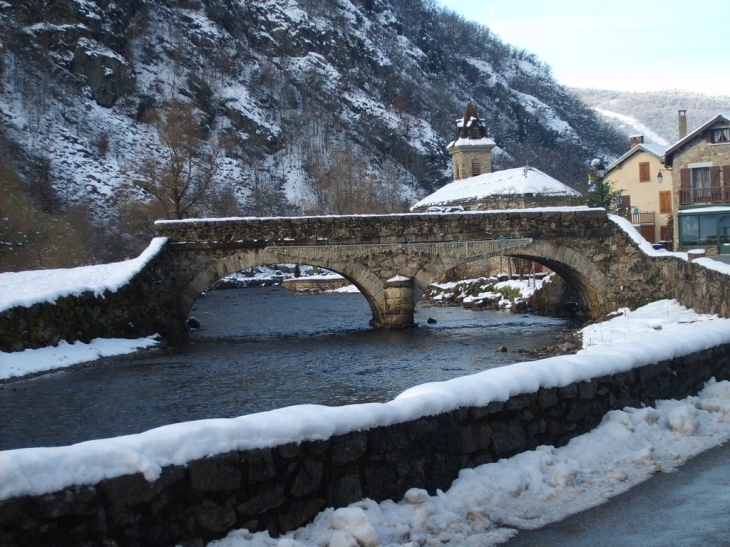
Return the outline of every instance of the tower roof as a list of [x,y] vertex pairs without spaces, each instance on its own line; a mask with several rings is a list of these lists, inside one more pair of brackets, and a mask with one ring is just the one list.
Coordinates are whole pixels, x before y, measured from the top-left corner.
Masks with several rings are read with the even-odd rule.
[[454,139],[447,147],[447,149],[455,146],[476,145],[481,145],[494,146],[494,141],[488,138],[486,128],[479,118],[476,108],[470,101],[466,106],[462,118],[456,120],[456,127]]

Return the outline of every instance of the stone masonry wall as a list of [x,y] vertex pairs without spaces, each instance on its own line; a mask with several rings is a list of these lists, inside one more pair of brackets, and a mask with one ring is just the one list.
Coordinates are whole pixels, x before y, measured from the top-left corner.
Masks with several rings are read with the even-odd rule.
[[326,507],[340,507],[363,498],[400,500],[408,488],[447,489],[461,468],[477,466],[546,444],[560,446],[595,427],[609,410],[652,403],[659,399],[684,397],[696,393],[709,378],[730,379],[730,345],[724,345],[679,358],[558,388],[543,389],[482,407],[462,408],[443,414],[315,441],[216,455],[181,466],[167,466],[158,480],[150,484],[139,474],[105,480],[96,485],[76,486],[46,495],[15,498],[0,502],[0,546],[201,546],[213,539],[223,537],[231,529],[267,530],[274,536],[301,526]]
[[694,309],[697,313],[716,314],[725,318],[730,317],[730,279],[728,275],[705,267],[694,262],[689,262],[672,257],[653,259],[661,269],[662,276],[665,280],[669,291],[666,298],[673,298],[688,308]]
[[155,227],[157,235],[167,237],[173,242],[234,242],[239,248],[262,247],[268,244],[286,245],[370,244],[415,243],[492,239],[500,237],[524,237],[546,239],[598,238],[610,236],[611,227],[604,210],[546,212],[522,210],[463,214],[419,214],[278,218],[218,219],[158,222]]
[[177,319],[176,296],[172,285],[166,277],[172,269],[168,263],[172,257],[164,251],[149,262],[146,268],[116,292],[107,291],[98,296],[89,291],[78,296],[59,297],[54,303],[44,302],[28,307],[19,306],[0,312],[0,351],[13,351],[55,345],[61,340],[69,342],[81,341],[87,343],[95,338],[140,338],[156,333],[172,334],[180,330],[181,322]]

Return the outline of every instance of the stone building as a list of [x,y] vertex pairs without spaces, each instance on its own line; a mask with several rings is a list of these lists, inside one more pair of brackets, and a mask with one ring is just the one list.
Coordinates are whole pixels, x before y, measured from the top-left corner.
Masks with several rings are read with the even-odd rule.
[[627,207],[630,213],[628,217],[646,240],[652,243],[671,240],[672,236],[668,228],[673,208],[671,174],[665,170],[663,164],[666,145],[644,143],[644,137],[640,135],[630,137],[630,149],[607,167],[605,179],[610,180],[616,190],[621,191],[622,203],[623,207]]
[[690,133],[686,133],[686,122],[685,111],[679,111],[680,140],[666,150],[664,163],[667,169],[671,170],[674,195],[674,242],[677,249],[703,248],[710,254],[730,254],[730,113],[719,114]]

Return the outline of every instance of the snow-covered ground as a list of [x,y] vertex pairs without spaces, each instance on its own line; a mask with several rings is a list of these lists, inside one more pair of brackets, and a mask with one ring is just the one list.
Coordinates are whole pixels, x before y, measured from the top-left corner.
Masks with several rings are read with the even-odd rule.
[[158,344],[155,336],[141,339],[95,339],[87,344],[80,342],[72,344],[62,341],[55,347],[51,346],[37,349],[30,349],[19,352],[5,353],[0,353],[0,381],[15,377],[20,377],[60,369],[106,357],[127,354]]
[[407,547],[452,545],[487,547],[503,543],[523,530],[535,529],[601,503],[660,472],[671,472],[695,455],[730,438],[730,382],[709,382],[700,395],[679,401],[660,401],[655,408],[627,409],[610,412],[596,429],[572,440],[566,447],[544,446],[495,463],[463,470],[448,491],[431,496],[424,490],[411,488],[400,502],[386,501],[379,503],[366,499],[337,510],[330,508],[320,513],[312,523],[274,540],[266,532],[253,534],[244,529],[233,531],[224,539],[210,543],[210,547],[353,547],[374,546]]

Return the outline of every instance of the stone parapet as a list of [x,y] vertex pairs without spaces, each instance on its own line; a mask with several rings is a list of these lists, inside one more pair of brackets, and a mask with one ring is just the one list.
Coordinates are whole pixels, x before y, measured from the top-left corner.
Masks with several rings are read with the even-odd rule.
[[92,485],[74,486],[47,495],[12,498],[0,502],[0,546],[150,546],[199,545],[224,536],[232,529],[267,530],[273,537],[305,524],[326,507],[341,507],[365,497],[375,500],[400,500],[408,489],[418,487],[433,493],[448,488],[461,469],[491,462],[543,445],[563,446],[572,438],[593,429],[609,410],[653,404],[657,399],[680,398],[695,394],[709,378],[730,379],[730,345],[722,345],[692,354],[560,387],[543,388],[477,407],[468,407],[363,431],[356,431],[322,440],[225,453],[190,462],[185,466],[168,465],[155,482],[149,482],[140,474],[121,476]]
[[607,237],[610,231],[604,210],[558,210],[553,211],[535,210],[513,210],[449,214],[427,213],[417,214],[276,218],[210,219],[171,221],[159,221],[154,225],[157,235],[167,237],[173,242],[219,242],[233,244],[240,248],[262,248],[268,246],[378,244],[442,242],[522,237],[547,239],[588,238]]
[[145,268],[116,292],[108,291],[97,295],[90,291],[81,294],[61,297],[52,302],[39,302],[29,307],[17,306],[0,312],[0,351],[10,352],[55,345],[62,340],[71,343],[78,341],[87,343],[96,338],[139,338],[158,333],[172,337],[184,335],[184,322],[179,317],[177,305],[177,292],[173,282],[174,270],[171,263],[172,257],[164,250],[150,261]]

